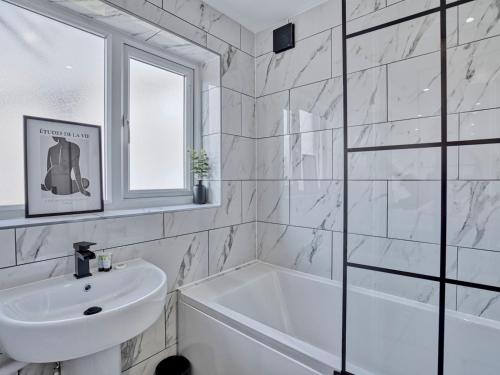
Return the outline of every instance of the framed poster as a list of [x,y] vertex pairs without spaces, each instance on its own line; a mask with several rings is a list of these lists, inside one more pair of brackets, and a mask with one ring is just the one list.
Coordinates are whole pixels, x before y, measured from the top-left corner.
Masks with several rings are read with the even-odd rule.
[[25,199],[26,218],[94,212],[100,212],[104,210],[103,195],[101,141],[101,130],[99,126],[28,116],[24,116]]

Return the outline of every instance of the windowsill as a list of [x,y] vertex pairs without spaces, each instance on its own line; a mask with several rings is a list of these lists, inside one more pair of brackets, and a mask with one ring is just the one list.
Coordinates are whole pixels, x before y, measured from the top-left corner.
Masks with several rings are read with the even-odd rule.
[[208,203],[203,205],[191,204],[168,206],[160,207],[140,208],[116,210],[109,210],[98,213],[74,215],[34,218],[18,218],[4,219],[0,220],[0,229],[12,229],[17,228],[38,226],[59,224],[91,221],[108,219],[137,216],[162,213],[172,213],[180,211],[207,209],[220,207],[220,204]]

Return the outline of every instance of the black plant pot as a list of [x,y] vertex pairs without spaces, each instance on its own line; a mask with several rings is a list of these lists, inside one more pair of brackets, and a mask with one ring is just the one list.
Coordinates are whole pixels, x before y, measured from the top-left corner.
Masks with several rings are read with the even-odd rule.
[[205,186],[204,185],[203,186],[201,181],[198,181],[198,185],[197,183],[193,188],[193,203],[198,204],[206,204],[207,200],[207,190]]

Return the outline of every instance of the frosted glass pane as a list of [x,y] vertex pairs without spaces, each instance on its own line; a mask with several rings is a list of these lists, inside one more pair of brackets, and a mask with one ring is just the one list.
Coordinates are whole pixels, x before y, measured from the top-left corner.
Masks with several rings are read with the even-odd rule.
[[28,115],[66,120],[104,126],[105,110],[104,106],[105,84],[105,40],[100,37],[10,4],[0,1],[0,44],[2,48],[2,56],[0,60],[0,127],[2,134],[0,138],[0,205],[24,204],[23,129],[23,115]]
[[181,189],[185,187],[184,176],[184,159],[185,155],[184,142],[184,76],[157,67],[134,59],[130,59],[130,183],[130,190]]

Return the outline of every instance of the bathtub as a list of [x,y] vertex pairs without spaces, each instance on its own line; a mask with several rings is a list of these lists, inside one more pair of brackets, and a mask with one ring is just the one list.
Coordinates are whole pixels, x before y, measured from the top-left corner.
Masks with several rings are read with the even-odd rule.
[[[340,368],[341,344],[342,286],[337,282],[262,263],[258,261],[241,268],[181,289],[179,299],[179,352],[192,361],[194,375],[220,375],[281,374],[304,375],[331,374]],[[348,289],[348,330],[347,347],[348,371],[358,375],[412,375],[435,374],[437,367],[438,312],[436,307],[354,286]],[[497,351],[500,344],[500,326],[498,322],[451,311],[446,311],[446,330],[445,373],[451,375],[478,373],[489,375],[500,375],[500,362]]]

